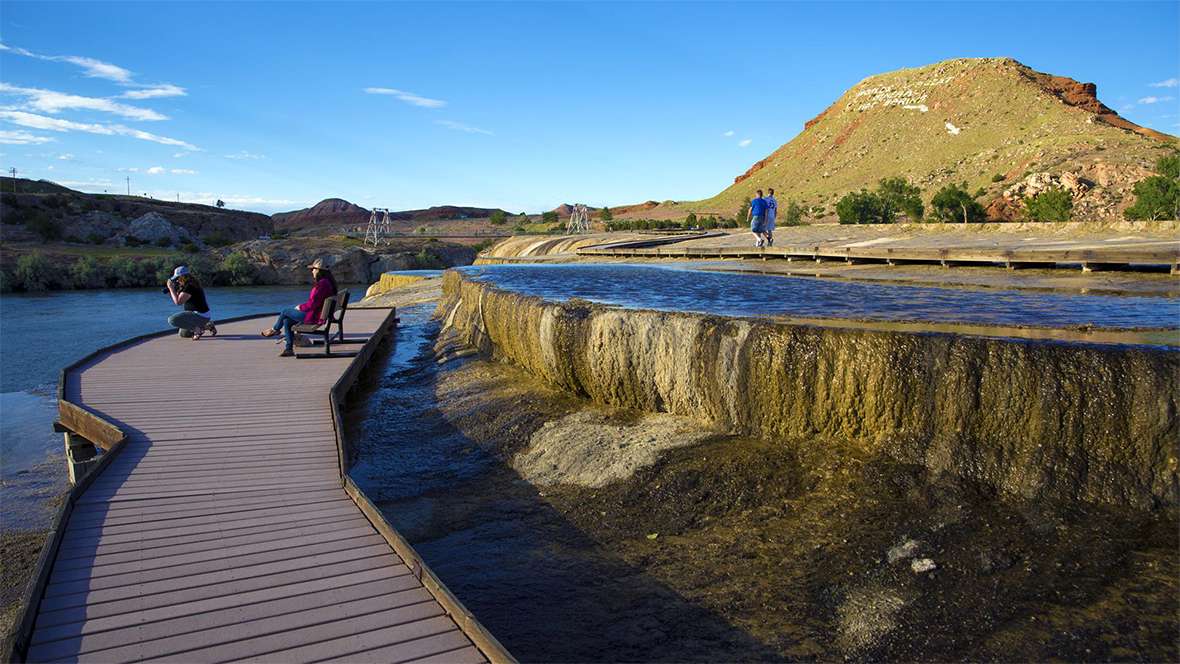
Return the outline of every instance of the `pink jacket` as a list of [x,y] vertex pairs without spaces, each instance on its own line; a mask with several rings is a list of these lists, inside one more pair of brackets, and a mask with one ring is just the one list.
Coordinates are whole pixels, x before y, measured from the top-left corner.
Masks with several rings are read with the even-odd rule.
[[320,317],[324,301],[328,298],[336,294],[332,287],[331,283],[327,278],[322,278],[316,282],[311,291],[308,299],[305,303],[298,305],[297,308],[305,313],[304,323],[317,325],[324,322]]

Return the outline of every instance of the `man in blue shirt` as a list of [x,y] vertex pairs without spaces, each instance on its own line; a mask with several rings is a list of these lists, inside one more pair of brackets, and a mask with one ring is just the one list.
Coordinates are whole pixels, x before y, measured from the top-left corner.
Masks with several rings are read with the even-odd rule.
[[764,247],[764,229],[766,206],[762,190],[757,190],[757,196],[751,200],[748,215],[748,220],[750,224],[750,229],[756,240],[755,247]]
[[765,215],[764,232],[765,246],[773,246],[773,233],[775,229],[775,223],[777,215],[777,202],[774,196],[774,189],[770,187],[768,195],[764,198],[766,208]]

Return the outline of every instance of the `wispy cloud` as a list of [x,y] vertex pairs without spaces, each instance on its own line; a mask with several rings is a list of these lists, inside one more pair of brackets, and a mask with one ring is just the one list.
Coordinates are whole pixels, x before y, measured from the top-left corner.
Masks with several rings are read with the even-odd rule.
[[55,141],[52,137],[39,136],[23,130],[0,130],[0,144],[13,144],[17,145],[30,144],[41,144]]
[[93,110],[114,114],[130,119],[144,121],[155,121],[168,119],[167,117],[155,111],[119,103],[109,99],[88,97],[35,88],[20,87],[0,82],[0,94],[23,96],[26,100],[27,108],[48,113],[56,113],[66,110],[78,109]]
[[119,96],[122,98],[141,100],[146,99],[183,96],[187,96],[187,91],[182,87],[171,84],[160,84],[150,86],[143,89],[128,91]]
[[403,102],[416,106],[428,108],[440,108],[447,105],[446,101],[424,97],[413,93],[391,88],[377,87],[368,87],[363,90],[369,94],[384,95],[393,96]]
[[1174,78],[1170,78],[1165,80],[1154,83],[1149,84],[1150,87],[1161,88],[1172,88],[1177,87],[1180,83],[1180,79]]
[[200,151],[198,147],[184,141],[154,134],[117,124],[81,123],[20,111],[2,110],[0,114],[0,119],[23,127],[61,132],[77,131],[94,134],[127,136],[142,140],[179,147],[193,151]]
[[145,173],[152,175],[156,175],[165,173],[165,168],[158,166],[154,166],[147,169]]
[[468,133],[472,133],[488,135],[495,135],[492,131],[464,124],[459,122],[448,120],[436,120],[435,124],[454,130]]
[[175,169],[170,169],[169,173],[176,175],[194,175],[198,174],[198,171],[190,169],[177,169],[173,168]]
[[1138,103],[1142,105],[1149,105],[1173,100],[1174,98],[1170,96],[1159,97],[1155,96],[1149,96],[1138,99]]
[[746,147],[752,144],[752,139],[747,138],[740,141],[739,140],[738,146],[741,147]]
[[65,62],[81,67],[86,77],[101,78],[121,83],[131,83],[133,76],[132,72],[124,68],[89,57],[69,55],[43,55],[32,52],[26,49],[0,44],[0,50],[27,57],[43,60]]
[[257,160],[266,159],[265,155],[251,153],[245,150],[242,150],[237,153],[224,155],[225,158],[233,160]]
[[57,160],[69,161],[75,158],[72,153],[65,153],[57,156]]
[[735,131],[733,130],[728,130],[721,135],[724,137],[731,137],[735,135]]

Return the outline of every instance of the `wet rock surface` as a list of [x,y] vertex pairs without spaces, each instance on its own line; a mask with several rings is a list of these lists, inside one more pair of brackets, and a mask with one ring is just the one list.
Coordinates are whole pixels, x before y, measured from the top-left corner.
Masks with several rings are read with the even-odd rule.
[[[437,363],[433,325],[402,311],[404,324],[386,370],[350,418],[359,461],[352,475],[453,591],[520,661],[597,661],[978,660],[1174,661],[1180,654],[1175,636],[1180,599],[1180,539],[1175,508],[1140,510],[1067,501],[998,497],[993,488],[836,438],[812,437],[767,439],[699,429],[699,443],[662,452],[656,461],[604,486],[535,486],[511,468],[540,430],[561,431],[570,440],[587,427],[643,427],[644,413],[607,407],[570,395],[510,364],[473,358]],[[927,558],[936,566],[915,574],[914,563]]]
[[688,416],[722,430],[774,440],[829,439],[846,441],[864,451],[966,478],[1010,495],[1102,502],[1143,508],[1180,503],[1180,422],[1177,418],[1180,371],[1180,351],[1148,347],[1034,342],[997,338],[817,327],[683,313],[616,309],[573,300],[558,304],[468,281],[452,271],[444,275],[444,299],[438,308],[451,337],[490,356],[512,362],[551,386],[605,405]]

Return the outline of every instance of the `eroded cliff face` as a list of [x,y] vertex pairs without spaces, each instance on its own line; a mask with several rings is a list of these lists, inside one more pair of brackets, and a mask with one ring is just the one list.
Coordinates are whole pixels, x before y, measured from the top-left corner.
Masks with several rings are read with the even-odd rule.
[[1008,494],[1148,507],[1180,504],[1178,400],[1180,351],[1156,348],[1071,344],[800,325],[694,314],[615,309],[583,302],[551,303],[462,279],[457,273],[447,273],[439,310],[451,338],[518,365],[552,385],[604,404],[687,416],[741,434],[784,440],[843,440],[869,451],[984,483]]

